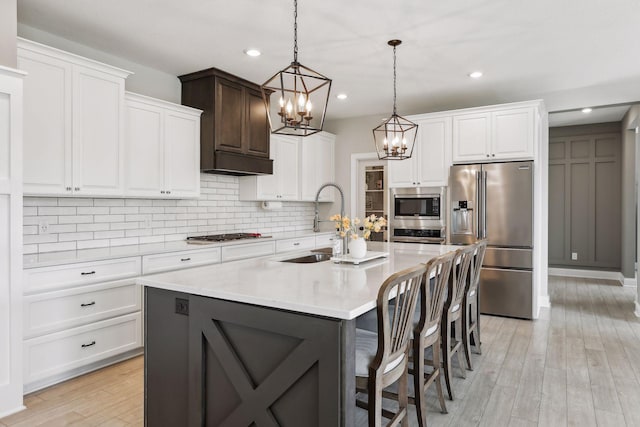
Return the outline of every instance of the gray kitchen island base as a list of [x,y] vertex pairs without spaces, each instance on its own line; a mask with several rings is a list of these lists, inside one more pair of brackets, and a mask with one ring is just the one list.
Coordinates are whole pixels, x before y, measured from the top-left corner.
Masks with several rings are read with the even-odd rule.
[[194,426],[352,426],[354,422],[355,375],[354,356],[355,321],[316,316],[160,289],[145,287],[145,424],[150,427],[183,425]]

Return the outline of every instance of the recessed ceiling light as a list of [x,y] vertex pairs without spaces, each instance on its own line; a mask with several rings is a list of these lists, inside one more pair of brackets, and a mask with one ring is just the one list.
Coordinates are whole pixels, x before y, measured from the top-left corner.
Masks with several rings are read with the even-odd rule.
[[257,49],[251,48],[249,49],[245,49],[244,52],[247,55],[251,57],[256,57],[261,55],[261,52]]
[[592,113],[592,108],[586,107],[588,108],[583,108],[581,111],[586,114],[590,113],[591,111]]
[[484,74],[480,71],[474,71],[469,74],[469,77],[476,79],[482,77],[483,75]]
[[347,94],[343,93],[338,93],[340,94],[336,95],[336,98],[340,100],[344,100],[348,98]]

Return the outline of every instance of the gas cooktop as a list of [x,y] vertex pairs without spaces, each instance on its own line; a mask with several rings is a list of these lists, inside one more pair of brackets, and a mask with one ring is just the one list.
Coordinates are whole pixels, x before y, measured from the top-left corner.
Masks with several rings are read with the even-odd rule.
[[270,237],[271,236],[263,236],[259,233],[229,233],[225,234],[208,235],[187,237],[187,243],[199,243],[222,242],[246,239],[250,239]]

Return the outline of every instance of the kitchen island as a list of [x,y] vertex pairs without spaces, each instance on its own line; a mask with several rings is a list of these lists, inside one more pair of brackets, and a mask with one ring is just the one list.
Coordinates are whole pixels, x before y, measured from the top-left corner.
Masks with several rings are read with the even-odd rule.
[[227,426],[261,425],[352,426],[355,419],[355,377],[354,342],[357,317],[375,308],[378,288],[389,275],[460,247],[455,246],[368,242],[368,250],[390,253],[387,257],[356,265],[335,263],[328,261],[306,264],[283,262],[305,253],[289,253],[142,277],[138,280],[145,288],[145,418],[147,426],[181,425],[198,426],[206,425]]

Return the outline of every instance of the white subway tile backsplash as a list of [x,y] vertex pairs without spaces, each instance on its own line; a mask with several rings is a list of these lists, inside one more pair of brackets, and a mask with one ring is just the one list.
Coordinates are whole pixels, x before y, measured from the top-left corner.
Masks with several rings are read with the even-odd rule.
[[90,223],[94,221],[94,217],[90,215],[70,215],[68,216],[59,216],[58,222],[61,224],[72,224]]
[[[146,199],[107,199],[24,197],[24,253],[31,253],[94,248],[123,245],[155,243],[184,239],[188,235],[195,235],[242,231],[268,233],[296,230],[308,230],[312,227],[314,207],[312,203],[284,202],[281,211],[263,211],[258,202],[244,202],[238,200],[238,178],[232,176],[201,174],[202,193],[200,199],[176,200]],[[40,234],[40,223],[48,223],[47,234]]]
[[31,244],[27,245],[23,245],[23,253],[25,254],[29,254],[38,253],[38,245],[36,244]]
[[94,232],[76,232],[74,233],[62,233],[58,235],[58,239],[60,242],[67,241],[75,241],[94,240]]
[[38,245],[38,252],[42,253],[43,252],[52,252],[72,250],[76,250],[76,242],[64,242],[60,243],[44,243]]

